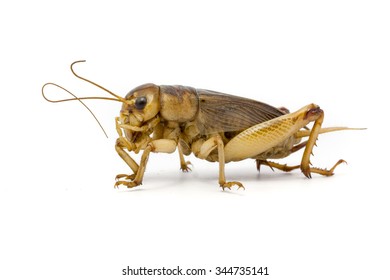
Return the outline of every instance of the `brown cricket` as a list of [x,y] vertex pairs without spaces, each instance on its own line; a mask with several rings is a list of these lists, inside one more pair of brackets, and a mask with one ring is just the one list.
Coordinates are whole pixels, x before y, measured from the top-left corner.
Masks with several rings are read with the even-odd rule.
[[[115,145],[115,149],[119,155],[132,170],[133,174],[120,174],[116,176],[115,188],[121,185],[132,188],[142,184],[143,179],[150,152],[173,153],[177,148],[179,155],[181,171],[188,172],[190,162],[185,160],[184,155],[188,156],[192,153],[198,158],[219,163],[219,184],[223,189],[230,188],[234,185],[243,188],[242,183],[235,181],[227,182],[225,176],[225,164],[232,161],[240,161],[246,159],[255,159],[257,169],[264,165],[287,172],[299,168],[307,178],[311,178],[311,174],[315,173],[326,176],[331,176],[337,166],[345,161],[340,159],[329,169],[311,168],[310,157],[319,134],[334,131],[352,129],[345,127],[336,127],[322,128],[324,117],[324,112],[318,105],[310,104],[292,113],[283,107],[277,108],[258,101],[204,89],[198,89],[186,86],[145,84],[137,87],[130,91],[124,98],[91,81],[76,74],[73,68],[75,64],[86,61],[77,61],[71,64],[71,71],[76,77],[94,85],[109,93],[113,97],[85,97],[79,98],[62,87],[52,83],[45,84],[42,88],[42,95],[48,102],[58,102],[78,100],[85,106],[82,99],[101,99],[122,102],[122,107],[119,116],[115,118],[116,128],[118,135]],[[70,93],[74,98],[59,100],[49,100],[44,93],[44,88],[48,85],[54,85]],[[286,157],[304,147],[302,159],[299,165],[291,166],[270,161],[270,159],[278,159]],[[128,153],[130,152],[139,153],[143,151],[139,165]],[[311,129],[306,126],[312,122],[314,123]],[[303,137],[308,139],[302,142]]]

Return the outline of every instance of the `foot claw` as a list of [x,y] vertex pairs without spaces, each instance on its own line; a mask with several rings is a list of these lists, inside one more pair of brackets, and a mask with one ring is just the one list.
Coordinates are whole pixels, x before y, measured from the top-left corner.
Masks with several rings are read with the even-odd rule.
[[256,159],[256,168],[258,171],[259,172],[260,172],[261,162],[260,160]]
[[135,177],[135,174],[128,175],[126,174],[118,174],[115,178],[116,181],[114,185],[114,188],[119,188],[120,185],[123,185],[127,187],[128,188],[132,188],[142,184],[141,182],[134,181]]
[[330,170],[330,173],[331,171],[333,175],[333,172],[338,165],[342,163],[348,164],[347,163],[345,160],[341,159],[337,162],[336,163]]
[[[309,167],[309,165],[305,166],[300,165],[302,166],[300,167],[301,171],[307,178],[311,179],[311,174],[312,168]],[[310,165],[310,162],[309,163]]]
[[127,175],[129,174],[118,174],[115,178],[116,181],[119,181],[121,179],[128,180],[132,181],[130,180],[134,180],[135,176],[135,174]]
[[185,162],[185,163],[181,165],[180,170],[181,168],[182,172],[189,172],[193,170],[187,165],[191,165],[193,164],[189,161]]
[[142,183],[134,181],[117,181],[114,186],[114,188],[119,188],[120,185],[123,185],[127,187],[128,188],[132,188],[142,184]]
[[231,190],[231,188],[233,185],[237,185],[239,190],[241,188],[245,190],[245,188],[242,184],[242,183],[235,181],[231,181],[233,182],[229,182],[221,183],[220,185],[222,188],[224,192],[225,188],[229,188],[227,189]]

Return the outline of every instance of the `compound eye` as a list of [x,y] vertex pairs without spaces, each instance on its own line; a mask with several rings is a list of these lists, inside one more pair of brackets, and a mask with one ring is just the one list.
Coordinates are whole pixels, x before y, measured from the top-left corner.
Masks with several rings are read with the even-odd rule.
[[147,98],[145,96],[141,96],[141,97],[136,98],[135,105],[136,109],[140,110],[144,109],[147,103]]

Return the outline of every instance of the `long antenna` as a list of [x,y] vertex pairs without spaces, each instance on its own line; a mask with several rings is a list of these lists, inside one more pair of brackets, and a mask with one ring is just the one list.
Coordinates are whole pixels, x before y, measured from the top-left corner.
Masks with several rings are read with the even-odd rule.
[[72,72],[76,77],[93,85],[105,91],[116,98],[117,99],[123,102],[127,101],[126,100],[120,96],[119,96],[102,86],[90,80],[78,75],[74,70],[73,67],[75,64],[80,63],[86,62],[86,60],[80,60],[72,63],[70,67]]
[[[63,87],[57,84],[53,83],[47,83],[42,86],[42,94],[45,100],[49,101],[47,102],[55,103],[69,101],[77,100],[89,111],[96,121],[100,127],[107,138],[108,138],[108,136],[105,130],[101,124],[100,122],[92,111],[81,99],[98,99],[93,97],[89,98],[87,97],[83,98],[79,98],[71,92]],[[57,87],[65,91],[74,97],[74,98],[69,99],[57,100],[51,100],[46,97],[44,93],[44,88],[49,85],[52,85]],[[110,100],[114,100],[118,101],[115,99],[108,99]],[[100,99],[107,99],[105,98],[97,98]]]
[[[79,75],[74,71],[73,66],[78,63],[83,62],[87,62],[84,60],[80,60],[72,63],[70,67],[72,72],[74,76],[95,86],[105,91],[111,95],[116,98],[106,97],[78,97],[74,94],[65,88],[55,83],[50,82],[43,85],[41,90],[43,98],[49,102],[54,103],[73,101],[77,100],[89,111],[96,121],[100,127],[107,138],[109,138],[105,130],[95,115],[92,111],[82,100],[93,99],[97,100],[95,99],[114,101],[125,103],[127,100],[115,94],[109,90],[102,86],[94,82]],[[46,86],[50,86],[49,85],[57,87],[73,96],[73,98],[54,100],[47,98],[44,91]]]

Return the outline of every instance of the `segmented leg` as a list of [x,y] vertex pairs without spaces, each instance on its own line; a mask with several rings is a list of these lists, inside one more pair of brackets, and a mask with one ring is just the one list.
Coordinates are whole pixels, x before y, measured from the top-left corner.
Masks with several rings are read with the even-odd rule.
[[240,188],[241,188],[245,189],[241,183],[236,181],[228,182],[226,182],[225,173],[225,157],[224,144],[220,135],[219,136],[218,134],[211,137],[201,145],[199,151],[196,155],[198,158],[205,159],[209,157],[210,153],[216,149],[216,147],[218,152],[219,170],[219,183],[223,190],[225,190],[225,188],[231,189],[232,185],[237,185],[239,189]]
[[310,172],[318,174],[325,176],[330,176],[334,175],[334,171],[337,166],[342,163],[346,163],[346,161],[341,159],[332,167],[332,168],[328,170],[328,169],[315,168],[313,167],[309,168],[310,170]]
[[[142,182],[150,152],[158,152],[171,153],[175,151],[176,147],[176,143],[174,140],[162,139],[154,140],[149,143],[145,149],[141,157],[140,165],[138,166],[136,170],[133,169],[136,165],[135,161],[118,145],[116,145],[116,150],[117,148],[118,153],[125,161],[128,164],[135,174],[127,176],[122,176],[122,174],[118,175],[117,179],[125,178],[125,180],[119,180],[116,182],[114,187],[118,187],[119,185],[123,185],[128,188],[132,188],[142,184]],[[129,163],[125,160],[130,160]],[[135,163],[134,167],[132,164]]]
[[183,172],[187,172],[191,171],[191,168],[187,165],[192,165],[190,161],[185,161],[185,159],[183,153],[182,147],[179,140],[178,145],[178,149],[180,161],[180,168]]
[[[289,172],[293,170],[298,169],[302,166],[300,165],[290,166],[286,164],[281,164],[265,160],[256,160],[256,166],[258,171],[260,172],[260,168],[262,164],[263,165],[270,167],[274,172],[274,168],[285,172]],[[337,166],[342,163],[346,163],[347,162],[341,159],[330,169],[322,169],[320,168],[310,167],[310,172],[318,174],[325,176],[330,176],[334,175],[334,171]]]
[[324,113],[319,107],[314,109],[313,109],[308,112],[307,118],[312,118],[315,122],[311,130],[309,138],[307,141],[306,147],[302,158],[300,167],[302,172],[307,178],[311,178],[311,172],[326,176],[330,176],[334,174],[333,172],[336,167],[341,163],[345,162],[344,160],[340,159],[330,170],[310,167],[310,157],[312,154],[313,147],[316,145],[317,138],[321,131],[321,126],[323,122],[324,118]]
[[286,164],[281,164],[265,160],[256,160],[256,166],[258,171],[260,171],[260,166],[262,165],[269,166],[274,172],[274,168],[285,172],[289,172],[296,169],[300,168],[300,165],[290,166],[289,166]]
[[123,185],[127,187],[128,188],[132,188],[142,184],[142,181],[146,167],[150,152],[151,152],[152,148],[149,144],[145,149],[142,155],[140,164],[138,169],[135,175],[129,176],[131,180],[130,181],[124,180],[119,180],[115,183],[114,187],[118,189],[119,185]]
[[307,142],[308,141],[305,141],[301,143],[296,145],[291,148],[290,152],[293,153],[297,151],[298,151],[306,146]]
[[136,163],[124,149],[125,148],[129,149],[127,141],[124,137],[121,137],[116,140],[115,149],[119,155],[131,169],[134,173],[133,175],[120,174],[116,176],[116,180],[120,179],[121,178],[126,177],[126,179],[133,179],[139,168],[138,164]]
[[237,185],[239,190],[240,187],[241,188],[245,189],[241,182],[236,181],[226,182],[225,173],[225,163],[224,148],[224,144],[220,136],[218,134],[215,139],[216,139],[218,151],[219,167],[219,183],[224,191],[226,187],[230,190],[232,186]]
[[313,148],[316,143],[317,138],[323,122],[324,116],[324,112],[318,108],[319,109],[312,109],[313,113],[311,113],[315,119],[315,121],[305,148],[301,162],[301,170],[304,175],[308,178],[311,178],[311,171],[309,166],[310,164],[310,157],[312,153]]

